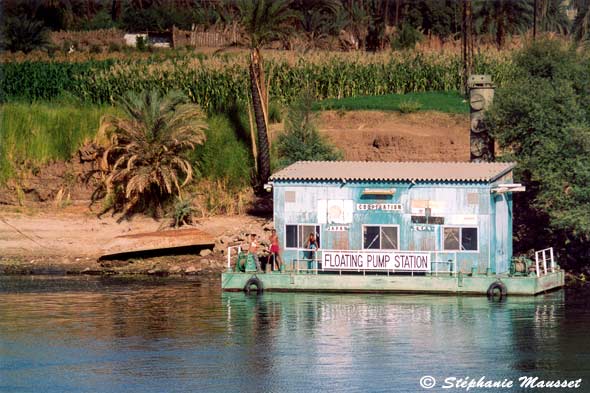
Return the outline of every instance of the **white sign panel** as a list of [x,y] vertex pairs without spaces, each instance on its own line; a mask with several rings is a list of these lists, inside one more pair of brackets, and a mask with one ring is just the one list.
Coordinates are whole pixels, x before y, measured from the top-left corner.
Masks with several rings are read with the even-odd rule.
[[376,203],[372,203],[370,204],[357,204],[357,210],[372,210],[393,211],[401,211],[402,209],[402,205],[400,204],[396,204]]
[[323,224],[350,224],[353,220],[353,200],[318,200],[317,209],[318,223]]
[[474,215],[451,215],[447,217],[447,223],[453,225],[477,225],[478,219],[477,221],[478,216],[473,214]]
[[410,206],[411,204],[411,214],[416,215],[424,216],[426,212],[426,208],[430,208],[431,212],[430,213],[431,216],[440,216],[444,215],[445,209],[445,205],[446,205],[444,201],[422,200],[412,200]]
[[324,250],[322,253],[322,270],[382,270],[403,271],[426,272],[431,271],[430,253],[390,251],[376,251],[378,252],[354,250],[338,251]]

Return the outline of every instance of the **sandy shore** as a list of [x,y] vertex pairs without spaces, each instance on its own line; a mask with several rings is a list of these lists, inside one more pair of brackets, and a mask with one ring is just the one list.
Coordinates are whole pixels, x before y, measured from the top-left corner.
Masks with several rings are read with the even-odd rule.
[[[128,221],[117,223],[116,218],[108,215],[100,219],[84,205],[61,208],[42,206],[25,208],[7,207],[0,208],[0,274],[106,274],[110,273],[151,274],[197,274],[222,271],[225,266],[225,258],[222,252],[226,245],[219,243],[211,253],[164,256],[107,261],[98,260],[113,239],[118,236],[169,229],[168,220],[157,221],[151,218],[139,215]],[[243,238],[243,234],[253,232],[264,233],[263,227],[269,225],[268,220],[255,217],[242,215],[243,216],[220,216],[198,220],[194,227],[210,234],[215,238],[233,242]]]

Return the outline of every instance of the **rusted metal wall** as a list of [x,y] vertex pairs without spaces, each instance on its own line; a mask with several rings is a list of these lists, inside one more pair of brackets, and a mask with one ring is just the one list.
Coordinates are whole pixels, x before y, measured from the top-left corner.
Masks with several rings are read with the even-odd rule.
[[[399,241],[399,250],[439,251],[435,258],[444,261],[456,258],[458,271],[469,272],[474,268],[476,272],[485,273],[488,268],[493,272],[507,272],[512,252],[511,198],[507,197],[500,202],[491,192],[492,184],[482,183],[380,182],[310,182],[274,181],[274,220],[283,251],[283,258],[287,261],[301,257],[295,249],[286,248],[286,225],[303,224],[315,224],[320,226],[320,248],[325,249],[363,249],[363,225],[398,225]],[[478,248],[473,251],[443,251],[444,227],[478,227]],[[333,222],[323,201],[352,200],[352,217],[344,218],[351,223]],[[430,206],[430,216],[444,218],[444,224],[422,224],[412,223],[412,215],[421,216],[420,207]],[[378,204],[401,205],[397,211],[375,210],[359,210],[359,204],[366,205]],[[395,189],[394,195],[363,195],[364,189]],[[338,228],[338,231],[328,231],[329,227]],[[501,247],[502,253],[496,251],[495,246]]]

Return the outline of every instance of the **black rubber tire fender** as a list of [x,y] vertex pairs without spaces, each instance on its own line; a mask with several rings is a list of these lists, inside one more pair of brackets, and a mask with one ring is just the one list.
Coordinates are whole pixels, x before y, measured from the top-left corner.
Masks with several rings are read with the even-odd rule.
[[257,287],[256,288],[256,293],[258,294],[262,294],[264,289],[263,286],[262,282],[259,278],[255,277],[251,277],[246,283],[243,289],[243,290],[248,296],[251,292],[253,286]]
[[496,290],[499,290],[499,298],[500,300],[505,297],[507,296],[507,289],[504,283],[503,283],[499,281],[498,281],[491,283],[487,290],[487,294],[488,298],[494,298],[496,293]]

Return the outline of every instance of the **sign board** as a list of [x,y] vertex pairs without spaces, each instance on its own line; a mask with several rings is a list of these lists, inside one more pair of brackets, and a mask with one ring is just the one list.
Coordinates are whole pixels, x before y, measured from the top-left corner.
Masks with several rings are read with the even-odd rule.
[[435,227],[432,225],[412,225],[411,227],[411,231],[428,232],[435,232]]
[[350,224],[353,220],[353,200],[318,200],[317,205],[317,211],[318,223],[323,224]]
[[411,214],[415,215],[424,216],[426,212],[426,208],[430,208],[431,210],[430,216],[440,216],[444,215],[445,211],[445,207],[446,205],[445,201],[423,200],[412,200],[410,206],[411,204]]
[[347,225],[329,225],[326,227],[326,231],[331,232],[344,232],[349,230],[349,226]]
[[431,272],[431,266],[430,253],[426,252],[377,251],[355,250],[336,251],[332,250],[323,250],[322,255],[322,270],[381,270],[417,272]]
[[369,203],[371,204],[357,204],[357,210],[372,210],[393,211],[401,211],[402,209],[402,205],[400,204],[375,203],[374,203]]
[[477,225],[478,221],[478,216],[474,214],[465,214],[463,215],[449,215],[447,219],[447,223],[451,225]]

